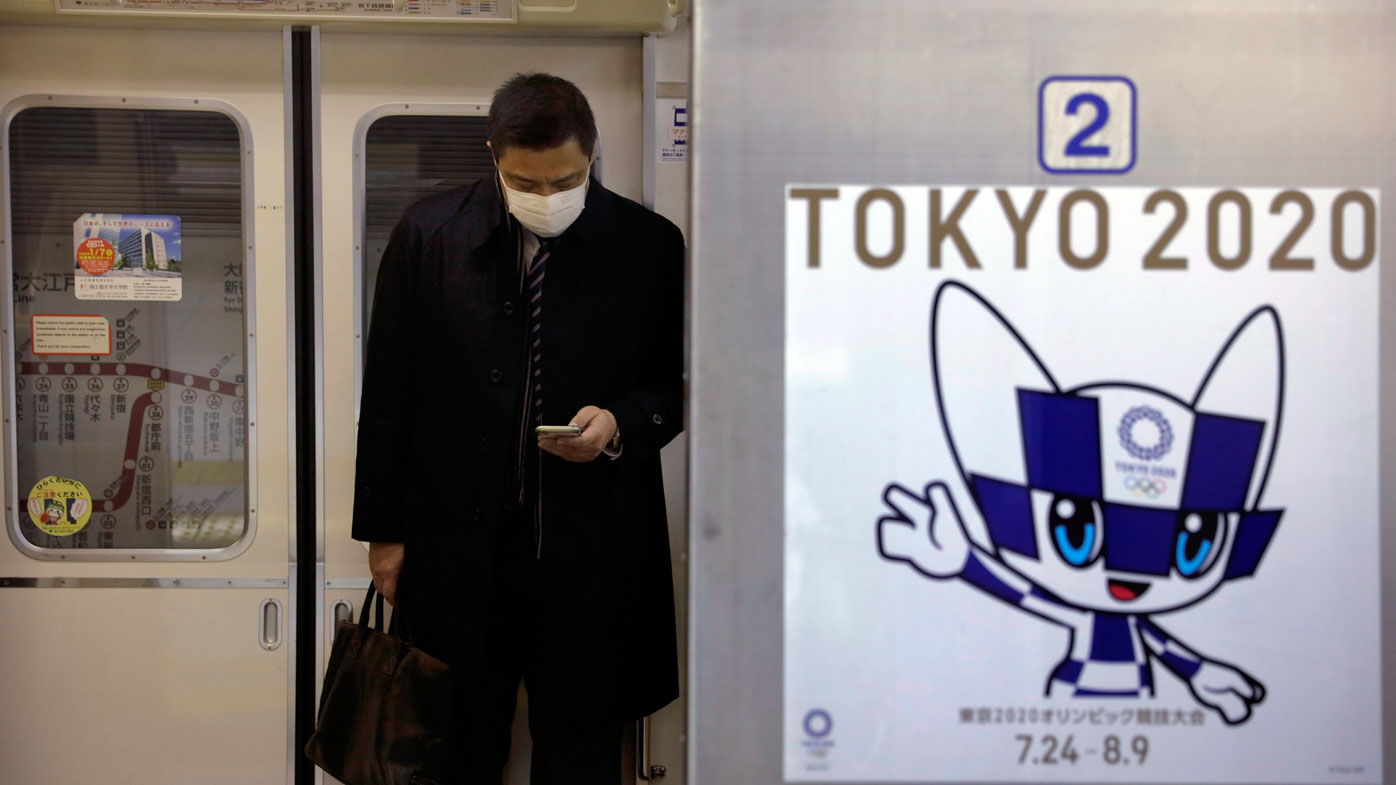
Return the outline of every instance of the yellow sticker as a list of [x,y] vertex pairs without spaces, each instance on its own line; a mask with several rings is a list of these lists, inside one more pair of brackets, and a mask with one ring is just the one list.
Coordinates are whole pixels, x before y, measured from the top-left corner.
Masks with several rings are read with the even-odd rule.
[[52,536],[69,536],[83,529],[89,521],[92,510],[92,499],[87,489],[80,481],[56,476],[48,476],[37,482],[29,494],[28,509],[32,521],[39,529]]

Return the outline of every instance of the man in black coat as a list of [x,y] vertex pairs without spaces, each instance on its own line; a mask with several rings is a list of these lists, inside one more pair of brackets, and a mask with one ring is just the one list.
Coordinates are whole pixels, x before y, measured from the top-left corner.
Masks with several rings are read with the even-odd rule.
[[[486,128],[498,175],[410,206],[394,231],[381,262],[373,305],[360,410],[353,537],[370,543],[370,564],[377,588],[403,612],[420,647],[450,663],[459,695],[455,739],[461,783],[498,782],[509,751],[510,728],[520,677],[528,688],[534,783],[618,783],[622,722],[655,712],[678,694],[673,592],[659,450],[681,431],[683,418],[683,240],[675,225],[591,179],[597,130],[585,97],[569,81],[538,73],[511,78],[494,96]],[[579,425],[580,436],[539,436],[535,427]]]

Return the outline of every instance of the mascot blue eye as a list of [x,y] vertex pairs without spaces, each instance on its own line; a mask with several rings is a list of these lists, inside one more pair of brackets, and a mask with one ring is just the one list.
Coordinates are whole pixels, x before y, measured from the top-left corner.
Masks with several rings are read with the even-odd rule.
[[1201,577],[1215,562],[1217,553],[1220,549],[1224,532],[1223,514],[1215,511],[1204,511],[1184,510],[1179,513],[1175,533],[1173,561],[1176,571],[1185,578]]
[[1099,505],[1094,501],[1081,497],[1055,494],[1051,501],[1048,530],[1051,536],[1053,544],[1066,563],[1074,567],[1083,567],[1091,563],[1099,556],[1101,549],[1102,531],[1100,524]]

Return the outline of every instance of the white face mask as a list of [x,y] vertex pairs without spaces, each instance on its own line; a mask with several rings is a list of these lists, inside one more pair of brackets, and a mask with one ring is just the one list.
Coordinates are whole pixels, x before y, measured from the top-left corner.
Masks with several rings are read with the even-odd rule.
[[570,189],[543,196],[513,189],[499,178],[506,194],[509,210],[523,226],[538,236],[550,238],[560,235],[574,222],[583,210],[589,181],[589,174],[582,184]]

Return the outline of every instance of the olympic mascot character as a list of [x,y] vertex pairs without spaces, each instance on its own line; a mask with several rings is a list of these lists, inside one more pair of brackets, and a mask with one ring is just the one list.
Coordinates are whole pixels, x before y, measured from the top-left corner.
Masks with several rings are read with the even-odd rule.
[[909,564],[929,578],[959,578],[992,596],[1070,630],[1068,652],[1047,678],[1046,694],[1136,697],[1154,694],[1153,662],[1160,663],[1188,685],[1196,700],[1233,725],[1245,722],[1266,693],[1262,684],[1238,668],[1199,653],[1169,634],[1153,617],[1197,604],[1227,581],[1252,576],[1278,526],[1283,511],[1260,508],[1281,422],[1284,370],[1283,338],[1278,314],[1268,305],[1251,312],[1226,341],[1189,398],[1133,382],[1105,381],[1064,389],[1015,329],[980,295],[958,282],[946,282],[936,291],[931,318],[931,366],[943,428],[956,465],[981,519],[963,517],[944,482],[931,482],[920,494],[894,483],[885,489],[886,514],[877,524],[877,547],[884,558]]

